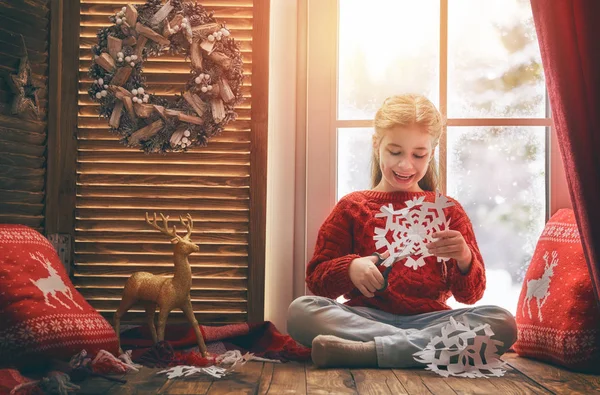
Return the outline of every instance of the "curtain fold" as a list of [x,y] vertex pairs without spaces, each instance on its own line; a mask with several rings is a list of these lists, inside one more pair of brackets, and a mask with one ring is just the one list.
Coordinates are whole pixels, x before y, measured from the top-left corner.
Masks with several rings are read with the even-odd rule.
[[600,92],[600,0],[531,0],[533,15],[540,47],[554,123],[563,160],[570,194],[578,225],[598,307],[600,310]]

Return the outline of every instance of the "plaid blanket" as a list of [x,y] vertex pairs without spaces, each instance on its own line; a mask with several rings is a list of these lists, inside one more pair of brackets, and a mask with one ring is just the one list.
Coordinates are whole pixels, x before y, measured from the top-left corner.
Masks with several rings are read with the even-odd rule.
[[[220,326],[200,326],[208,351],[213,354],[221,354],[229,350],[239,350],[243,353],[250,352],[260,357],[282,361],[310,361],[310,349],[299,344],[289,336],[281,334],[270,321],[265,322],[249,324],[245,323]],[[121,346],[123,350],[132,350],[132,357],[134,361],[152,349],[154,345],[147,325],[129,328],[121,333]],[[196,337],[192,327],[187,324],[178,325],[172,324],[165,327],[165,340],[174,350],[197,351],[198,349]]]

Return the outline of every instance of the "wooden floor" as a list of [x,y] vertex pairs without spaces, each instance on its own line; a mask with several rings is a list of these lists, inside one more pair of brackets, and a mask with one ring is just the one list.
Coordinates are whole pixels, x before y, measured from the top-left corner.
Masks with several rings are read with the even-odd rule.
[[392,370],[384,369],[317,369],[311,364],[292,363],[278,364],[255,362],[249,362],[226,378],[212,381],[208,376],[197,374],[191,377],[168,380],[164,374],[155,374],[161,369],[151,369],[145,368],[138,373],[126,375],[127,384],[116,384],[97,378],[84,382],[79,394],[290,394],[476,394],[600,394],[600,375],[574,373],[550,365],[519,357],[512,353],[502,357],[509,365],[504,377],[486,379],[444,378],[432,372],[421,369]]

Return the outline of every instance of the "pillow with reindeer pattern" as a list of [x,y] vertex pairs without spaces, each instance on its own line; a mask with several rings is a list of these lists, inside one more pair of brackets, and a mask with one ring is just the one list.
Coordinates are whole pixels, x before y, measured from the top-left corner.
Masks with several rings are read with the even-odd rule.
[[21,225],[0,225],[0,316],[0,365],[17,365],[38,363],[52,359],[68,360],[84,348],[89,354],[94,354],[103,349],[114,354],[118,352],[116,335],[110,324],[92,307],[74,287],[53,246],[46,238],[34,229]]
[[573,210],[569,209],[561,209],[553,215],[546,225],[539,239],[533,256],[525,277],[515,316],[518,330],[518,338],[513,348],[519,355],[557,364],[574,370],[585,371],[595,371],[600,360],[600,316],[594,295]]

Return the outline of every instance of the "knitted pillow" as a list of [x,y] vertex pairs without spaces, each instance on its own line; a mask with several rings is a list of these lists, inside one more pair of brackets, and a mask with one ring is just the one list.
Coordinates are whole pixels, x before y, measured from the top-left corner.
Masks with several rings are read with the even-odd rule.
[[516,319],[518,330],[518,338],[513,348],[520,355],[554,363],[575,370],[593,370],[595,365],[600,362],[600,314],[596,304],[589,273],[585,260],[580,238],[573,211],[569,209],[560,209],[547,223],[538,243],[524,281],[517,308]]
[[88,353],[95,353],[101,349],[117,354],[118,350],[116,334],[110,324],[97,312],[93,309],[73,286],[53,247],[48,240],[35,230],[21,225],[0,225],[0,322],[0,364],[17,364],[38,362],[53,358],[67,360],[84,348]]

